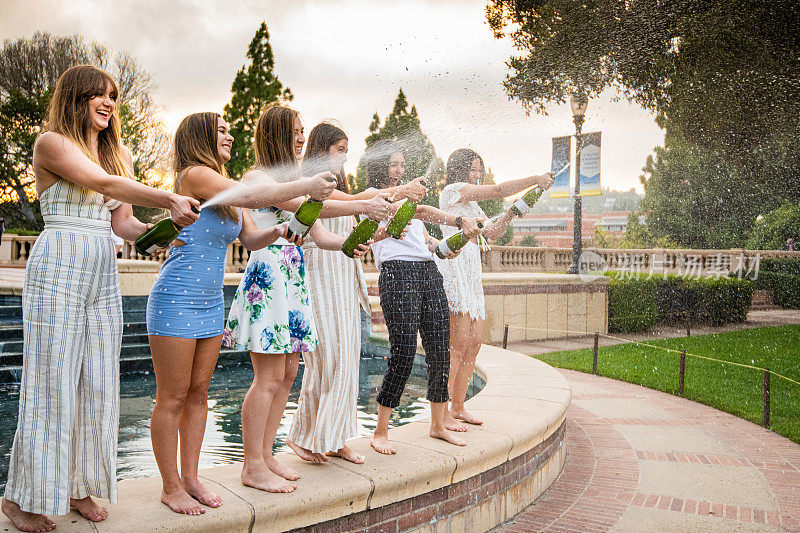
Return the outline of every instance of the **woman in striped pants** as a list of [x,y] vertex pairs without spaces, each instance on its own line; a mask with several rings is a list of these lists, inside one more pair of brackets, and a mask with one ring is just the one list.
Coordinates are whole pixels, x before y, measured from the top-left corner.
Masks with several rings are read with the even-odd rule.
[[105,519],[108,513],[92,499],[92,495],[116,502],[116,463],[119,392],[119,357],[122,328],[122,306],[111,230],[125,239],[133,239],[147,227],[133,218],[130,203],[170,209],[176,223],[186,226],[198,217],[190,211],[198,201],[145,186],[132,180],[130,153],[120,144],[116,83],[105,71],[85,65],[69,68],[58,80],[49,108],[47,122],[34,147],[34,169],[45,227],[35,244],[28,259],[23,290],[23,364],[18,424],[13,444],[2,511],[21,532],[51,531],[56,525],[46,514],[67,514],[71,506],[93,522]]

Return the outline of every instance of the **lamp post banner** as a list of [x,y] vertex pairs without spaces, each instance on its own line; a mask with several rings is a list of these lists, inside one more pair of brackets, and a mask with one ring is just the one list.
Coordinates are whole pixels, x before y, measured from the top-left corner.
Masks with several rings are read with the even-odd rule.
[[565,198],[570,197],[570,172],[571,150],[571,140],[572,136],[563,136],[552,138],[552,160],[551,171],[557,173],[554,177],[554,183],[550,188],[550,198]]
[[581,180],[581,196],[592,196],[601,195],[601,185],[600,181],[601,171],[600,161],[601,163],[601,132],[593,132],[582,135],[582,144],[580,168]]

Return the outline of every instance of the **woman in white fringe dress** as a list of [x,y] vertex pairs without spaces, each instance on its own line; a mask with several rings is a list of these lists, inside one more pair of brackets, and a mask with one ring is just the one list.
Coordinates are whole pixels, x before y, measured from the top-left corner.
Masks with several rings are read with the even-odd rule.
[[[479,425],[484,422],[466,411],[464,403],[483,335],[485,308],[480,251],[476,243],[470,242],[462,248],[461,254],[453,260],[436,260],[439,271],[442,275],[450,313],[450,368],[448,386],[451,400],[446,423],[452,427],[458,424],[457,420]],[[448,158],[446,184],[440,194],[439,209],[465,218],[472,217],[487,218],[477,201],[503,198],[537,185],[547,189],[553,182],[551,173],[508,181],[498,184],[481,184],[485,175],[483,159],[471,149],[458,149]],[[510,210],[492,222],[486,223],[482,235],[488,240],[495,240],[502,235],[515,215]],[[458,230],[447,226],[442,226],[443,239]]]

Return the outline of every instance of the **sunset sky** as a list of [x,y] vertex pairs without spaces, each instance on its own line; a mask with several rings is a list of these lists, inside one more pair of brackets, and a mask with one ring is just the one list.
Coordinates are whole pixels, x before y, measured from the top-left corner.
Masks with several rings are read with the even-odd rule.
[[[159,86],[155,99],[163,107],[163,119],[171,133],[185,115],[199,111],[220,111],[230,99],[230,87],[237,70],[246,63],[245,50],[262,20],[268,23],[278,76],[296,95],[293,104],[302,114],[307,131],[321,119],[338,119],[350,136],[350,154],[346,169],[352,172],[363,148],[373,112],[386,117],[401,86],[419,112],[423,128],[444,160],[455,149],[468,146],[479,152],[500,181],[550,170],[551,137],[575,132],[568,104],[550,107],[548,116],[526,115],[519,103],[509,101],[501,84],[508,71],[505,63],[514,51],[508,39],[495,40],[484,18],[485,0],[344,0],[340,2],[296,0],[288,10],[287,3],[270,0],[203,1],[79,0],[3,0],[0,4],[0,34],[4,39],[27,37],[40,30],[59,35],[76,33],[104,43],[113,49],[130,51],[152,73]],[[647,156],[663,139],[663,132],[655,125],[653,116],[637,106],[613,101],[614,93],[590,102],[583,131],[603,131],[602,162],[603,185],[618,189],[641,188],[638,179]]]

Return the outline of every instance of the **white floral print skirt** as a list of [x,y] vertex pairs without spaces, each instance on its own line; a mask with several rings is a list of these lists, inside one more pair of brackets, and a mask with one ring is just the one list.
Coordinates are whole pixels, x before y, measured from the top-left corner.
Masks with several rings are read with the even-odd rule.
[[271,245],[251,253],[246,270],[237,289],[223,333],[223,346],[267,354],[280,354],[312,351],[317,348],[318,341],[305,278],[306,274],[303,252],[299,247],[288,245]]

